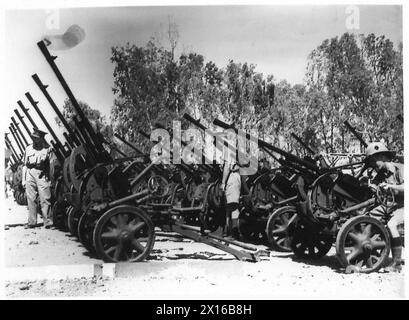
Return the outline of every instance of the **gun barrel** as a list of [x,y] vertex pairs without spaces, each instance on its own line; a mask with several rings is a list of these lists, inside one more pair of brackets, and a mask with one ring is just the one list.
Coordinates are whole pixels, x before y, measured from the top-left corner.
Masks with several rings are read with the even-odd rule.
[[72,149],[72,147],[68,144],[67,140],[64,144],[64,146],[67,151],[67,153],[71,153]]
[[31,132],[28,127],[24,120],[22,119],[24,119],[22,115],[21,116],[17,109],[14,109],[14,112],[22,124],[26,131],[29,137],[31,136]]
[[30,122],[33,128],[38,128],[36,124],[33,120],[31,116],[28,112],[28,111],[27,107],[26,109],[23,103],[19,100],[18,102],[17,100],[17,104],[18,104],[25,115]]
[[75,146],[75,145],[71,137],[67,132],[63,132],[63,135],[66,140],[66,143],[67,149],[71,151]]
[[10,152],[9,162],[10,160],[11,165],[18,163],[18,161],[16,157],[15,156],[7,146],[7,150],[8,148]]
[[18,160],[13,152],[7,142],[6,141],[6,146],[7,148],[10,152],[11,157],[13,160],[15,164],[16,162],[17,164]]
[[74,126],[73,130],[75,134],[78,138],[80,144],[85,144],[86,142],[86,141],[83,136],[83,134],[78,126],[79,126],[79,122],[76,116],[74,116],[73,119],[75,127]]
[[45,41],[38,41],[37,45],[59,81],[71,102],[76,113],[79,117],[84,128],[88,133],[93,143],[96,148],[96,153],[103,156],[104,160],[110,158],[103,146],[103,142],[101,138],[95,132],[87,118],[79,105],[79,104],[60,71],[54,61],[57,57],[50,54],[44,42]]
[[14,125],[16,130],[24,142],[26,147],[29,143],[28,144],[27,140],[24,135],[19,126],[19,125],[13,116],[12,115],[11,119]]
[[294,133],[291,133],[291,135],[302,147],[312,155],[314,155],[317,153],[309,147],[301,138]]
[[[188,114],[185,113],[183,116],[185,119],[199,128],[204,131],[208,130],[209,129],[200,122],[200,121],[195,119]],[[237,150],[230,144],[226,141],[223,141],[224,146],[227,146],[232,152],[236,152]],[[215,141],[214,144],[217,149],[220,150],[221,147]],[[228,127],[224,129],[230,129],[232,128]]]
[[33,74],[32,77],[35,82],[44,95],[56,114],[59,119],[65,128],[71,138],[71,140],[75,143],[79,145],[79,142],[72,129],[63,115],[55,103],[50,95],[47,90],[48,86],[49,85],[44,85],[37,74]]
[[54,152],[57,158],[58,158],[62,163],[65,157],[64,154],[61,153],[63,149],[61,151],[61,148],[52,140],[50,140],[50,144],[52,145]]
[[7,147],[17,159],[18,159],[22,156],[18,154],[13,146],[7,136],[8,133],[6,133],[5,136],[5,142]]
[[76,132],[79,134],[81,142],[84,144],[85,144],[90,147],[94,155],[98,154],[97,153],[97,151],[92,139],[86,130],[82,130],[84,129],[83,123],[76,115],[72,117],[76,128]]
[[355,137],[359,140],[362,145],[366,148],[368,145],[362,137],[362,135],[357,132],[355,128],[352,127],[350,123],[346,120],[345,119],[344,123],[347,128],[352,132]]
[[9,127],[9,129],[18,147],[22,154],[24,154],[24,147],[21,143],[21,142],[16,135],[16,134],[13,127],[12,126],[11,124]]
[[[317,173],[321,172],[318,166],[310,162],[304,160],[294,155],[283,150],[268,143],[263,140],[259,139],[257,139],[258,143],[258,145],[264,149],[268,149],[285,157],[285,160],[302,166],[316,173]],[[213,122],[214,124],[219,126],[225,129],[233,129],[237,134],[238,130],[232,125],[230,125],[216,118]],[[245,135],[247,139],[251,138],[255,138],[256,137],[251,137],[250,133]]]
[[139,154],[143,154],[142,151],[139,150],[136,146],[131,143],[127,141],[123,137],[116,133],[113,135],[120,140],[122,142],[128,146]]
[[[190,175],[192,175],[194,174],[194,170],[188,165],[182,162],[179,167],[180,168],[185,172]],[[150,136],[143,131],[141,130],[137,131],[144,137],[149,140],[150,140]],[[165,148],[164,147],[165,151],[168,151],[173,158],[173,154],[171,150],[168,150]]]
[[208,130],[207,129],[201,122],[200,124],[200,121],[195,119],[191,116],[189,114],[185,113],[183,116],[186,120],[192,123],[199,128],[204,131]]
[[24,151],[27,145],[23,142],[23,141],[20,136],[19,133],[13,123],[10,123],[10,128],[13,130],[16,137],[21,146],[22,146],[22,147]]
[[38,101],[35,101],[29,92],[26,92],[25,94],[27,98],[37,113],[52,136],[58,149],[65,155],[63,156],[68,156],[68,155],[64,149],[62,144],[52,128],[51,127],[38,107]]

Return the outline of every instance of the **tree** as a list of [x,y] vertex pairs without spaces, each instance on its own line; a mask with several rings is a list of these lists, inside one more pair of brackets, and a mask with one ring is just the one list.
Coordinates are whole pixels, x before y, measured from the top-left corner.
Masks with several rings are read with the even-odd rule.
[[[211,128],[211,122],[217,117],[242,129],[257,128],[262,138],[287,150],[301,154],[305,153],[290,136],[293,131],[315,150],[328,152],[344,151],[353,139],[341,123],[348,119],[364,136],[364,140],[373,141],[383,138],[390,146],[403,148],[403,126],[396,118],[403,111],[402,60],[402,45],[396,50],[390,40],[372,35],[358,37],[347,33],[339,37],[324,40],[309,56],[304,84],[292,85],[285,81],[277,81],[273,76],[257,72],[255,64],[230,61],[224,68],[211,61],[206,61],[204,56],[195,52],[183,53],[176,59],[175,51],[179,35],[174,24],[169,30],[170,50],[153,40],[141,47],[130,45],[112,48],[111,60],[114,65],[114,87],[115,99],[111,114],[111,118],[116,131],[129,140],[147,148],[151,143],[137,134],[139,130],[149,134],[158,121],[168,128],[173,120],[181,120],[185,111]],[[189,125],[184,122],[183,129]]]
[[374,141],[383,138],[389,144],[399,143],[395,140],[404,140],[397,138],[403,134],[402,126],[396,126],[396,116],[401,112],[403,105],[399,97],[402,90],[402,75],[401,52],[395,50],[391,41],[383,36],[377,37],[372,34],[367,36],[361,35],[358,40],[353,34],[346,33],[340,37],[324,40],[321,45],[310,53],[306,76],[308,88],[312,90],[317,90],[322,93],[326,101],[321,107],[322,123],[327,129],[322,132],[321,136],[327,149],[343,149],[346,140],[344,128],[340,125],[344,120],[348,120],[362,132],[366,141]]
[[[96,132],[100,132],[104,137],[108,138],[112,138],[112,131],[105,118],[105,116],[102,116],[99,110],[94,109],[89,106],[86,102],[78,101],[78,103],[85,116],[91,124],[93,128]],[[76,114],[75,110],[70,100],[66,99],[64,102],[63,107],[62,114],[65,119],[72,128],[76,128],[75,127],[74,117]],[[55,119],[57,123],[61,128],[62,124],[60,120],[57,116]]]

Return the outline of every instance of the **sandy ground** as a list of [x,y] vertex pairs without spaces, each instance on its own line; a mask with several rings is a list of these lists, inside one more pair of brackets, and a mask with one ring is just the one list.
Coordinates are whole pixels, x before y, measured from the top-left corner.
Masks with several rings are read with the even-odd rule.
[[[229,299],[242,298],[246,299],[299,298],[404,298],[404,274],[373,273],[368,275],[362,274],[344,274],[340,269],[333,250],[324,258],[316,262],[297,261],[292,254],[287,254],[272,252],[258,263],[241,262],[224,252],[206,245],[189,240],[171,237],[159,236],[156,240],[153,253],[147,262],[120,265],[118,274],[114,279],[101,277],[59,280],[26,281],[16,282],[5,281],[5,293],[7,298],[69,297],[133,298],[140,299],[198,299],[202,298],[215,299]],[[27,209],[7,199],[6,205],[5,258],[6,268],[58,265],[102,263],[90,255],[75,238],[66,233],[56,230],[40,228],[25,230],[22,226],[27,218]]]

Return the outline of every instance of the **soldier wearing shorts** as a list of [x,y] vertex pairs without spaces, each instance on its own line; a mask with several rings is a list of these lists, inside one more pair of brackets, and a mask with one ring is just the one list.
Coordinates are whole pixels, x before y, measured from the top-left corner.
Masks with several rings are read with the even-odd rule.
[[404,210],[403,206],[404,202],[404,185],[403,164],[392,162],[392,160],[395,156],[394,152],[388,150],[384,144],[377,142],[370,144],[366,150],[366,162],[369,168],[373,168],[376,172],[382,176],[382,181],[378,181],[380,187],[384,189],[389,189],[394,193],[395,203],[388,205],[388,208],[382,205],[375,208],[371,211],[371,214],[375,215],[391,214],[392,216],[387,225],[391,235],[392,264],[385,269],[387,271],[398,272],[401,270],[402,258],[402,247],[403,245],[399,230],[404,224]]
[[50,180],[48,176],[51,155],[52,155],[51,149],[48,145],[44,138],[46,133],[36,128],[35,127],[31,136],[33,144],[27,146],[23,158],[23,166],[22,183],[26,191],[29,213],[28,222],[25,228],[32,228],[36,226],[37,222],[37,201],[40,201],[41,212],[43,219],[44,227],[49,229],[52,225],[51,217],[50,215],[51,201]]
[[239,173],[239,165],[235,162],[225,162],[223,173],[222,188],[224,189],[226,202],[226,224],[223,232],[223,236],[233,236],[238,237],[239,235],[238,227],[239,215],[239,205],[241,186],[241,177]]

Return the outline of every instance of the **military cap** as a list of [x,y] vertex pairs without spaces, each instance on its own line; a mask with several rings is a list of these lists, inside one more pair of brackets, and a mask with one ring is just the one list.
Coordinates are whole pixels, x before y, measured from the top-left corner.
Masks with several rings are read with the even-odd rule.
[[34,138],[44,138],[47,133],[43,131],[38,129],[39,128],[34,128],[32,134],[31,132],[31,137]]

